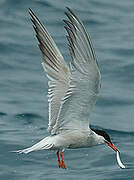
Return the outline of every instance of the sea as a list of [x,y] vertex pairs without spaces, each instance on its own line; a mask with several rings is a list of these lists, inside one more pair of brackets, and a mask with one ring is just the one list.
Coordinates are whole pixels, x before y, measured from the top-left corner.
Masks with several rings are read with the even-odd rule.
[[[128,0],[64,0],[0,0],[0,180],[74,180],[134,180],[134,0]],[[116,154],[112,149],[105,145],[101,145],[88,148],[84,148],[72,150],[65,150],[64,157],[67,167],[65,170],[58,167],[56,153],[55,151],[38,151],[26,155],[11,152],[28,147],[36,143],[40,140],[49,135],[47,130],[48,122],[48,103],[47,99],[48,81],[41,64],[42,60],[42,56],[38,47],[38,44],[29,14],[29,8],[31,8],[48,30],[68,64],[70,59],[63,19],[67,18],[64,12],[67,11],[66,7],[70,7],[83,22],[91,38],[95,51],[101,74],[101,87],[100,94],[90,118],[90,124],[92,128],[104,130],[109,134],[114,144],[120,151],[121,159],[127,169],[120,169],[116,160]]]

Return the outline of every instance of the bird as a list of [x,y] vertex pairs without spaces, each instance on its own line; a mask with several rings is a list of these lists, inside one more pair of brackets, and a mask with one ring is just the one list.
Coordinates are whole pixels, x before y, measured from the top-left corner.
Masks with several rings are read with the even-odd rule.
[[46,28],[35,14],[31,8],[29,11],[38,42],[39,47],[42,55],[42,62],[43,68],[48,78],[48,103],[49,119],[48,130],[50,135],[46,137],[37,143],[30,147],[16,151],[19,153],[23,153],[27,154],[33,151],[42,150],[55,150],[56,152],[58,163],[59,168],[66,169],[66,164],[63,155],[64,150],[67,149],[86,148],[101,144],[105,144],[112,148],[115,152],[119,152],[118,150],[112,142],[110,136],[104,130],[94,129],[90,128],[90,115],[95,104],[98,98],[101,85],[101,76],[97,60],[91,40],[91,39],[84,26],[82,22],[78,17],[71,9],[67,7],[65,14],[67,18],[64,22],[67,35],[66,35],[71,59],[69,66],[67,64],[52,38]]

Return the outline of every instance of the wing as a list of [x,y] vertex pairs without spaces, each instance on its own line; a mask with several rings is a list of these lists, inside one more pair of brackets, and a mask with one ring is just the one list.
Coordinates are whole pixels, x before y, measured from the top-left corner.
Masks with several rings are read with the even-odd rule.
[[71,80],[69,88],[65,96],[62,100],[62,104],[60,110],[57,122],[55,126],[54,125],[53,133],[57,133],[61,130],[66,129],[85,129],[89,128],[89,119],[92,108],[95,103],[98,96],[99,91],[100,87],[100,74],[94,52],[89,35],[87,33],[82,23],[74,13],[68,8],[67,7],[68,11],[66,14],[69,20],[64,20],[65,24],[66,24],[65,29],[66,29],[68,34],[67,37],[69,43],[69,47],[71,58]]
[[39,42],[39,47],[41,51],[43,56],[43,60],[42,64],[45,71],[49,79],[49,83],[48,81],[49,87],[48,93],[49,111],[49,122],[48,129],[50,132],[56,122],[56,121],[59,111],[61,104],[61,100],[65,95],[69,87],[70,71],[63,58],[63,57],[60,52],[56,46],[56,45],[49,34],[46,28],[42,25],[40,21],[35,15],[31,9],[30,8],[29,14],[30,12],[32,23],[33,21],[35,32],[36,32],[36,36]]

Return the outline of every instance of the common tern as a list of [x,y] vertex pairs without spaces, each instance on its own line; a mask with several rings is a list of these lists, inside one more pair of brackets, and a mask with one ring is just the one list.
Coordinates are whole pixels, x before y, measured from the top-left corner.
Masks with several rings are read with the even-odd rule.
[[118,163],[121,168],[125,168],[121,161],[119,157],[119,151],[111,141],[110,137],[106,132],[102,130],[94,129],[89,128],[90,122],[90,115],[93,107],[99,95],[99,91],[101,86],[101,77],[93,47],[91,41],[90,37],[87,32],[83,24],[77,16],[73,12],[70,8],[67,8],[66,17],[67,15],[68,20],[63,20],[65,24],[65,28],[67,32],[67,37],[68,43],[71,59],[70,66],[67,65],[64,59],[52,38],[48,32],[46,28],[40,21],[30,8],[29,11],[35,32],[39,43],[39,47],[41,51],[43,59],[42,64],[45,72],[49,80],[48,85],[49,87],[48,91],[49,113],[49,119],[48,130],[51,135],[46,137],[36,144],[28,148],[21,150],[16,151],[19,153],[23,153],[27,154],[33,151],[42,150],[56,150],[58,161],[58,166],[66,169],[66,165],[63,156],[63,151],[68,148],[69,149],[78,148],[89,147],[100,144],[106,144],[114,150],[117,154],[117,159]]

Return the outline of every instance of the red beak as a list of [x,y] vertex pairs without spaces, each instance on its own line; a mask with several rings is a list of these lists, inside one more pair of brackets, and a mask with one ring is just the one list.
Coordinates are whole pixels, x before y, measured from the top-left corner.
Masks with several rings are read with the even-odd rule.
[[115,144],[109,143],[111,142],[106,141],[106,144],[112,148],[116,153],[118,150],[114,145]]

